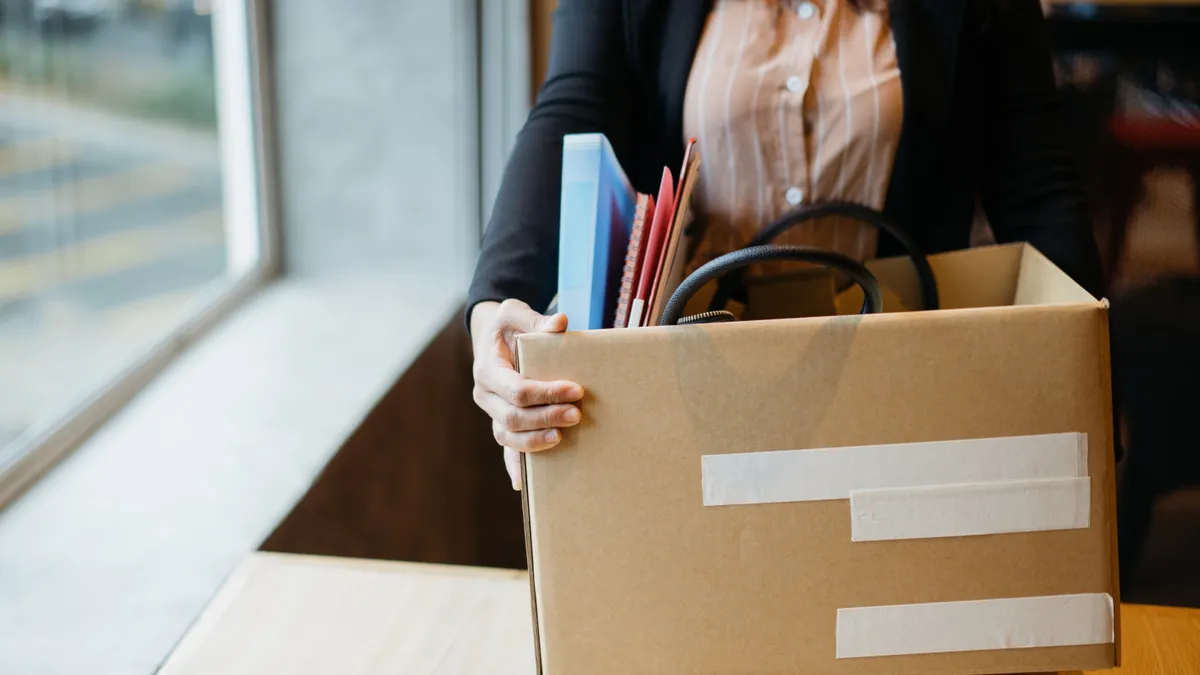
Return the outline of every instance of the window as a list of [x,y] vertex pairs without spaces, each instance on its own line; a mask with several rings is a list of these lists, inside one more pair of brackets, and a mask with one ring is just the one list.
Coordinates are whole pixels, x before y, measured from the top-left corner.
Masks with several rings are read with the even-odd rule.
[[256,48],[257,8],[252,0],[33,0],[0,0],[0,505],[6,501],[132,395],[179,347],[266,275],[272,262],[262,188]]

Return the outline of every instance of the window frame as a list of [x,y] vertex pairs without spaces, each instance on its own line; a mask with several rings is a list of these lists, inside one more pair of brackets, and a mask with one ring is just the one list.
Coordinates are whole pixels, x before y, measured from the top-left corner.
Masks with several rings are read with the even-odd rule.
[[7,507],[121,409],[180,354],[278,273],[280,257],[270,92],[268,0],[222,0],[214,4],[212,20],[224,224],[226,239],[226,272],[203,288],[197,298],[196,311],[171,327],[151,348],[129,363],[110,381],[65,407],[54,420],[28,429],[0,450],[0,509]]
[[478,47],[479,58],[478,73],[480,104],[479,134],[480,138],[480,232],[490,220],[492,207],[517,135],[530,111],[532,102],[531,65],[534,55],[531,39],[531,16],[538,3],[530,0],[490,0],[480,3]]

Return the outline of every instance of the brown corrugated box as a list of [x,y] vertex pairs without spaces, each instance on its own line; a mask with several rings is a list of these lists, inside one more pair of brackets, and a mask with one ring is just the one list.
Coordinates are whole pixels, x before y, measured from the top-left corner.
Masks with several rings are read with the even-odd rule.
[[[524,456],[524,500],[539,672],[545,675],[788,673],[824,674],[1013,673],[1113,667],[1118,662],[1119,616],[1113,616],[1114,643],[838,659],[836,625],[839,608],[1107,592],[1119,615],[1107,305],[1091,297],[1031,247],[1015,244],[930,256],[941,294],[942,311],[905,312],[918,298],[915,274],[905,258],[869,264],[886,288],[884,314],[752,321],[712,325],[521,336],[518,349],[521,372],[534,379],[571,379],[586,387],[582,421],[555,450]],[[1091,506],[1087,528],[981,536],[853,542],[846,500],[712,507],[702,503],[701,456],[723,454],[1067,433],[1086,433]]]

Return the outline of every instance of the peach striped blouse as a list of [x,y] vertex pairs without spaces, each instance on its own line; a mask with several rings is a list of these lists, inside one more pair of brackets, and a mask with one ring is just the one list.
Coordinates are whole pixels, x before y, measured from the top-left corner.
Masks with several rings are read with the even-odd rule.
[[[697,139],[703,161],[693,207],[707,225],[690,268],[742,246],[759,228],[801,204],[829,200],[851,201],[879,209],[883,206],[902,125],[902,103],[900,75],[886,9],[856,10],[845,0],[718,0],[705,28],[688,80],[684,108],[684,134]],[[790,230],[779,242],[830,248],[864,261],[875,255],[877,232],[856,223],[816,222]]]

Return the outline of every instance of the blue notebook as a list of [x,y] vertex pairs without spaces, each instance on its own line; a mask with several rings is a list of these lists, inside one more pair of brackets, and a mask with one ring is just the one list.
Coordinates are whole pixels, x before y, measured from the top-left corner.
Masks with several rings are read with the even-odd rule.
[[568,316],[568,330],[586,330],[612,327],[619,291],[619,285],[636,204],[636,194],[619,163],[606,137],[599,133],[564,135],[561,196],[557,309]]

